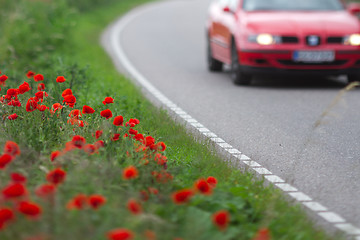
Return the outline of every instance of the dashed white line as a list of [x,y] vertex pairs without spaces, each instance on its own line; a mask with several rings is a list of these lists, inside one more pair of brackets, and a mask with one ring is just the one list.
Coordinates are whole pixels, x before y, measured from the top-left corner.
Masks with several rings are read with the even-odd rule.
[[240,152],[224,141],[218,142],[220,138],[189,115],[175,104],[151,84],[131,63],[124,52],[119,41],[121,34],[126,25],[138,16],[148,11],[153,9],[148,7],[132,11],[124,17],[118,20],[112,27],[110,31],[110,35],[111,47],[115,54],[116,61],[120,61],[123,66],[131,75],[135,80],[139,83],[149,92],[168,108],[176,113],[180,117],[190,124],[206,137],[213,141],[222,148],[228,152],[234,157],[240,160],[240,164],[241,162],[262,176],[268,181],[292,197],[330,223],[334,224],[335,227],[354,237],[356,240],[360,240],[360,229],[346,222],[342,217],[335,213],[327,211],[327,208],[317,202],[312,201],[312,199],[304,193],[297,191],[297,189],[284,181],[284,180],[277,176],[272,174],[270,171]]

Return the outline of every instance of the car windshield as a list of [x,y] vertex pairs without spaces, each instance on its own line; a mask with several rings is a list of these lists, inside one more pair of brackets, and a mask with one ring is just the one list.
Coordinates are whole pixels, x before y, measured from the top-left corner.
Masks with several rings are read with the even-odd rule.
[[281,11],[333,11],[344,10],[344,7],[339,0],[244,0],[243,5],[243,9],[246,11],[265,11],[269,10],[270,11],[274,10]]

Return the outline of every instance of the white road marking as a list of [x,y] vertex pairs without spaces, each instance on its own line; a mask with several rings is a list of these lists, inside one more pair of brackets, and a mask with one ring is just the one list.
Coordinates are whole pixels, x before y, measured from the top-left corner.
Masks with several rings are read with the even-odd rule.
[[[146,12],[152,10],[154,5],[150,5],[153,7],[140,7],[132,11],[125,16],[119,19],[111,26],[110,33],[110,38],[112,50],[115,52],[115,59],[121,62],[122,65],[138,83],[155,97],[169,109],[173,111],[187,122],[192,124],[196,129],[206,137],[212,139],[218,136],[202,125],[180,108],[157,89],[136,69],[128,59],[121,46],[119,39],[123,30],[132,20]],[[262,176],[271,183],[276,183],[274,184],[286,193],[316,213],[337,228],[355,237],[356,240],[360,240],[360,229],[346,222],[342,217],[335,213],[331,212],[326,212],[327,208],[317,202],[313,202],[311,198],[305,194],[298,191],[279,177],[272,174],[268,169],[257,166],[261,164],[258,164],[247,156],[240,153],[242,152],[234,148],[226,142],[216,143],[225,150],[229,152],[234,157],[238,159],[244,164],[248,166]],[[286,190],[296,190],[290,192]],[[339,223],[340,220],[343,223]],[[282,185],[278,183],[283,183]]]

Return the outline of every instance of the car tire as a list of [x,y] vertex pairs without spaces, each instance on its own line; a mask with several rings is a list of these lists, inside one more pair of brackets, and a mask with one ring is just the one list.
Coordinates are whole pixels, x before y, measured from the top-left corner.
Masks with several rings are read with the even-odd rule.
[[222,71],[223,65],[223,63],[213,58],[212,53],[212,51],[209,36],[207,39],[207,63],[209,71],[214,72],[218,72]]
[[231,78],[236,85],[248,85],[251,83],[252,77],[250,74],[246,74],[241,71],[241,66],[238,57],[237,49],[235,43],[233,43],[231,47],[231,66],[230,72]]
[[356,81],[360,81],[360,75],[356,74],[351,74],[347,75],[348,84],[349,83],[351,83]]

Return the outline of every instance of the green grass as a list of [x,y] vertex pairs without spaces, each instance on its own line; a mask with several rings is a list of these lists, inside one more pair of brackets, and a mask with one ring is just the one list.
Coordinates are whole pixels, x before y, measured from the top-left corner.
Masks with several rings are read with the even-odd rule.
[[[43,217],[46,221],[32,222],[23,219],[0,233],[0,239],[22,239],[29,235],[45,232],[52,239],[104,239],[104,233],[116,227],[126,227],[137,232],[138,240],[141,233],[147,229],[151,229],[157,233],[158,239],[171,239],[178,236],[188,239],[251,239],[259,228],[268,226],[274,239],[317,239],[341,239],[340,235],[331,237],[315,227],[299,206],[290,204],[284,198],[281,192],[271,187],[264,187],[262,182],[253,177],[250,173],[242,172],[229,166],[208,141],[197,139],[182,124],[174,122],[165,111],[154,107],[130,81],[116,71],[111,61],[99,44],[100,34],[110,22],[133,7],[149,1],[143,0],[122,0],[89,10],[89,4],[84,5],[82,13],[69,8],[65,2],[61,6],[54,3],[49,7],[45,2],[26,3],[23,8],[9,4],[15,12],[26,12],[37,21],[43,21],[49,17],[30,15],[34,10],[40,8],[46,13],[58,12],[59,19],[43,26],[34,25],[34,30],[26,27],[28,17],[24,16],[3,28],[5,34],[0,38],[0,42],[9,47],[1,49],[0,69],[10,76],[9,83],[15,85],[25,80],[24,73],[30,69],[44,74],[46,78],[54,80],[57,75],[63,75],[69,80],[66,84],[73,89],[78,101],[78,108],[85,104],[100,110],[104,108],[101,102],[107,95],[113,97],[117,103],[109,107],[117,115],[123,115],[125,119],[138,118],[141,124],[135,129],[144,134],[153,136],[156,140],[165,142],[167,146],[168,170],[176,179],[169,185],[156,184],[160,190],[162,198],[154,198],[144,204],[147,214],[135,218],[127,212],[124,205],[128,198],[137,196],[137,192],[149,183],[150,176],[144,170],[144,178],[132,184],[121,180],[121,169],[130,164],[138,164],[136,158],[126,156],[126,150],[133,151],[133,146],[127,141],[122,141],[117,145],[109,143],[99,155],[88,156],[81,152],[73,152],[66,156],[59,164],[68,171],[68,177],[59,190],[56,207],[43,206],[46,211]],[[67,115],[61,116],[62,122],[56,118],[44,121],[41,114],[30,114],[17,111],[25,117],[19,126],[17,122],[4,122],[1,129],[2,135],[1,144],[10,139],[20,144],[23,153],[6,172],[0,172],[1,183],[6,182],[10,171],[20,171],[29,177],[29,189],[44,182],[44,170],[53,168],[53,164],[48,161],[50,152],[62,148],[73,132],[72,127],[65,124]],[[211,197],[196,196],[187,206],[175,206],[169,199],[170,193],[178,189],[191,187],[199,177],[215,176],[220,182]],[[88,194],[100,193],[108,197],[108,203],[99,211],[68,212],[63,207],[70,198],[80,192]],[[227,209],[233,218],[227,232],[219,232],[210,222],[211,213],[221,209]],[[84,136],[89,142],[94,140],[92,135],[99,127],[108,133],[117,130],[97,117],[88,120],[90,124],[82,129],[74,131]],[[58,84],[49,82],[46,90],[56,99],[61,99]],[[63,41],[56,41],[49,36],[49,32],[63,35]],[[9,30],[16,25],[19,30],[15,33]],[[54,131],[61,126],[64,131]],[[32,36],[35,28],[38,35]],[[23,40],[28,34],[30,39]],[[38,47],[34,53],[34,44]],[[40,46],[53,46],[47,48]]]

